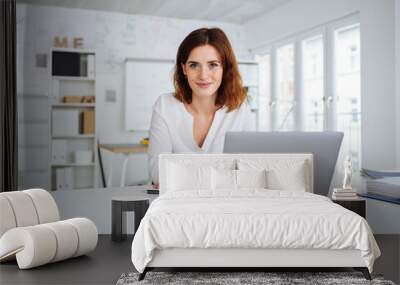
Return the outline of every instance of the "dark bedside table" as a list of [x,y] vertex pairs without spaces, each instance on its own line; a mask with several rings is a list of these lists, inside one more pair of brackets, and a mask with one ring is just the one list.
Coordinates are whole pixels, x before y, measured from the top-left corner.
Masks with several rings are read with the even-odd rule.
[[332,199],[333,202],[340,205],[345,208],[354,212],[361,216],[361,217],[366,218],[366,200],[361,198],[354,198],[356,199],[348,200]]
[[135,232],[137,231],[138,227],[148,208],[150,203],[150,198],[145,197],[131,196],[121,196],[117,197],[112,197],[112,241],[122,241],[127,238],[126,231],[126,212],[132,211],[135,215],[135,222],[134,220],[135,228]]

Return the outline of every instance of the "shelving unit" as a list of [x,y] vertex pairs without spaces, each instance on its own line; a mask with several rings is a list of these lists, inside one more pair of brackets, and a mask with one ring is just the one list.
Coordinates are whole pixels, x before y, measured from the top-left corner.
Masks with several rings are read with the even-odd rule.
[[[50,96],[49,129],[50,160],[49,163],[50,179],[49,184],[51,190],[65,190],[97,187],[97,172],[98,167],[96,125],[94,121],[94,133],[83,133],[82,125],[84,118],[83,112],[95,114],[96,103],[80,103],[64,102],[64,96],[94,96],[96,99],[96,83],[94,69],[95,53],[93,50],[73,49],[57,49],[52,49],[50,58],[51,64]],[[79,59],[79,74],[68,75],[64,74],[59,74],[61,67],[57,65],[64,53],[68,56],[72,56]],[[71,119],[60,120],[60,113],[67,117],[71,116]],[[54,61],[56,52],[58,58]],[[95,115],[91,119],[95,121]],[[86,115],[85,120],[89,119]],[[91,63],[88,63],[90,57]]]

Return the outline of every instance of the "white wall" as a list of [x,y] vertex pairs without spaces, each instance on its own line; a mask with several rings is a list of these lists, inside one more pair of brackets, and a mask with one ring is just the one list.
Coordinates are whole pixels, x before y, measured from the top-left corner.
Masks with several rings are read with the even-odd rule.
[[[200,27],[221,27],[227,34],[231,41],[237,57],[245,59],[250,57],[244,45],[244,31],[242,26],[233,24],[205,21],[185,20],[95,11],[31,5],[17,5],[17,11],[26,11],[26,17],[20,20],[24,22],[25,30],[25,36],[17,39],[24,44],[24,71],[22,79],[24,84],[21,93],[26,94],[48,94],[50,69],[38,68],[34,67],[34,58],[37,53],[44,53],[48,54],[52,45],[52,41],[55,36],[80,37],[84,38],[84,47],[90,49],[95,49],[96,53],[96,121],[100,143],[130,143],[137,142],[148,134],[144,132],[128,132],[124,130],[124,95],[123,84],[124,76],[123,62],[126,57],[159,58],[175,58],[178,45],[189,32]],[[127,174],[127,183],[133,183],[147,178],[147,155],[135,155],[129,164]],[[114,90],[117,94],[116,102],[105,102],[105,96],[106,90]],[[115,160],[113,172],[118,179],[122,163],[121,158]],[[110,156],[105,151],[103,157],[106,173],[108,169]],[[115,178],[115,186],[120,183]]]
[[396,128],[395,66],[394,31],[394,0],[340,0],[336,1],[326,0],[295,0],[267,14],[264,15],[245,24],[247,39],[250,48],[258,49],[272,42],[319,26],[331,21],[345,17],[354,13],[359,13],[361,25],[361,70],[362,122],[362,167],[377,169],[393,169],[396,164],[396,132],[398,137],[399,127]]
[[[23,189],[25,185],[31,185],[44,186],[48,184],[48,166],[47,162],[49,155],[47,137],[48,139],[48,125],[46,122],[48,118],[48,101],[46,97],[40,94],[33,88],[28,96],[24,96],[24,78],[32,78],[32,70],[26,70],[25,67],[33,64],[34,58],[25,58],[27,47],[33,45],[30,38],[26,36],[26,30],[27,7],[24,5],[17,5],[16,16],[17,41],[16,46],[16,57],[17,65],[16,69],[17,75],[18,121],[18,169],[22,170],[19,174],[19,181],[18,186]],[[28,169],[31,171],[23,171]],[[39,69],[38,74],[41,74]]]

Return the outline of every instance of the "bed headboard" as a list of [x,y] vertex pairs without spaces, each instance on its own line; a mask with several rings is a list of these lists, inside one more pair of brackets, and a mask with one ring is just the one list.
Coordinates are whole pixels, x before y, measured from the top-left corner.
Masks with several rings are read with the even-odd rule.
[[189,166],[193,167],[210,166],[222,169],[240,169],[245,168],[250,170],[258,165],[263,165],[265,168],[280,172],[281,175],[285,175],[284,171],[293,164],[304,163],[305,170],[306,190],[308,192],[313,192],[313,155],[309,153],[281,154],[278,153],[270,154],[202,154],[184,153],[186,154],[160,154],[159,159],[159,169],[160,195],[168,191],[166,185],[170,185],[168,170],[171,164]]

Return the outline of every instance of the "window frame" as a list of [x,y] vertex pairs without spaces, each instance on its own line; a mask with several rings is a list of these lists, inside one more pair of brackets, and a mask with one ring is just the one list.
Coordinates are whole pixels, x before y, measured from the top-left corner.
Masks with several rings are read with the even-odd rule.
[[271,112],[270,118],[271,124],[271,129],[275,131],[277,127],[277,115],[275,107],[277,99],[276,75],[277,73],[277,49],[288,44],[294,44],[294,86],[295,108],[294,112],[295,126],[295,130],[305,131],[302,110],[304,96],[303,95],[303,80],[304,76],[302,72],[302,41],[315,36],[321,35],[323,42],[323,68],[324,72],[323,79],[323,96],[322,98],[324,107],[323,126],[323,131],[332,131],[336,129],[336,124],[335,120],[336,108],[335,102],[336,96],[334,77],[334,72],[335,68],[334,63],[334,33],[336,29],[353,24],[358,24],[361,30],[360,17],[358,13],[350,15],[304,31],[271,42],[267,45],[256,49],[253,54],[263,56],[269,53],[270,57],[270,97],[269,104]]
[[[270,91],[269,107],[270,113],[270,126],[272,131],[283,131],[278,129],[281,122],[277,122],[278,115],[276,106],[277,98],[277,49],[288,44],[293,44],[294,48],[294,100],[295,104],[294,115],[294,129],[297,131],[306,131],[306,126],[304,120],[303,107],[305,98],[303,86],[304,80],[302,56],[303,56],[302,44],[304,40],[321,35],[323,44],[323,95],[321,99],[323,106],[323,131],[333,131],[337,130],[337,95],[335,77],[335,30],[353,25],[358,25],[360,36],[360,61],[362,57],[362,27],[359,13],[353,13],[346,16],[289,36],[269,42],[268,44],[257,48],[252,53],[262,56],[266,54],[270,54]],[[358,147],[359,161],[359,165],[362,165],[362,134],[360,134],[361,142]],[[362,100],[362,62],[360,62],[360,101]],[[362,118],[362,109],[360,106],[360,114]],[[362,130],[362,119],[361,120],[360,133]]]

